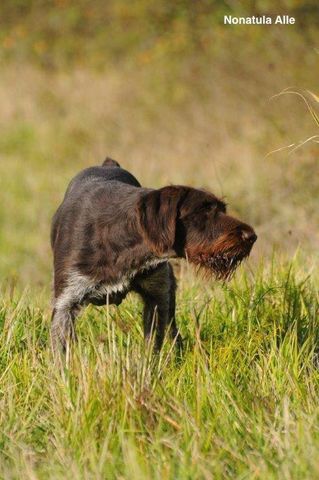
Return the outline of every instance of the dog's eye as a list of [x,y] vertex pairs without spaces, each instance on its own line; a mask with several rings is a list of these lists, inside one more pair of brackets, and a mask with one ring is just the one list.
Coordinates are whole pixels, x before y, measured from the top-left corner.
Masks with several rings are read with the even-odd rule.
[[215,209],[216,209],[216,203],[212,202],[206,201],[202,203],[201,207],[202,209],[207,211],[211,211]]
[[222,213],[226,213],[227,205],[226,203],[222,202],[221,201],[218,205],[218,210],[222,212]]
[[217,206],[215,202],[211,202],[207,201],[201,205],[201,210],[207,215],[211,216],[211,215],[215,216],[217,214],[218,210]]

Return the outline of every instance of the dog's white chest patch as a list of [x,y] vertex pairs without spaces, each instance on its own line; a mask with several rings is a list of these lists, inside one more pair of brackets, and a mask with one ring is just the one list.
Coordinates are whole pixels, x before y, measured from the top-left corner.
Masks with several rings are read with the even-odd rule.
[[167,258],[163,258],[159,259],[155,258],[147,261],[145,263],[140,269],[135,269],[125,275],[118,282],[110,283],[97,283],[91,278],[76,271],[74,271],[69,275],[68,284],[61,296],[57,300],[55,304],[55,308],[64,308],[74,303],[80,303],[86,297],[102,298],[102,297],[118,293],[122,293],[129,289],[131,282],[138,273],[142,273],[162,263],[167,262]]

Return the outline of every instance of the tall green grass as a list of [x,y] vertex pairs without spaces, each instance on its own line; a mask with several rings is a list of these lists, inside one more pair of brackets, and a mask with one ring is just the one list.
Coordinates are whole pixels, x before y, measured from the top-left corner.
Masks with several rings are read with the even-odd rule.
[[118,308],[100,309],[88,308],[78,322],[79,341],[61,367],[53,363],[48,346],[49,310],[43,301],[27,292],[21,295],[9,290],[1,299],[0,323],[0,478],[15,479],[153,479],[313,479],[319,477],[319,375],[318,371],[319,305],[317,271],[308,272],[297,260],[283,265],[276,256],[272,268],[260,269],[252,276],[241,271],[231,283],[224,285],[204,285],[189,281],[183,275],[180,281],[177,317],[185,342],[185,351],[179,359],[168,340],[159,358],[153,356],[143,343],[139,302],[133,295]]

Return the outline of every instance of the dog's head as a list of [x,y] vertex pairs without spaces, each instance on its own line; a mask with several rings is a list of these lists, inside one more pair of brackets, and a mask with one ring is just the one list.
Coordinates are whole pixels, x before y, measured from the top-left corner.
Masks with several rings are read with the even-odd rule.
[[187,258],[191,262],[214,273],[217,278],[224,279],[229,278],[241,261],[248,256],[257,237],[252,227],[226,214],[226,204],[210,193],[205,191],[183,186],[169,186],[157,190],[153,190],[143,195],[138,206],[138,216],[143,235],[155,254],[161,256],[167,255]]

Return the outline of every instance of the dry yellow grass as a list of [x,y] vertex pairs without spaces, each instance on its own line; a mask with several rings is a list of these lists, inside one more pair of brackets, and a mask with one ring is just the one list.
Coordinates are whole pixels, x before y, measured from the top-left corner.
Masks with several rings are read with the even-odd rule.
[[318,130],[301,99],[291,96],[270,99],[290,82],[299,82],[301,86],[313,88],[315,81],[313,66],[317,54],[309,55],[302,75],[296,60],[284,73],[277,62],[272,66],[258,55],[258,47],[243,50],[240,62],[223,52],[210,60],[191,57],[182,60],[172,72],[170,63],[148,64],[127,62],[98,71],[78,66],[68,71],[45,71],[28,64],[9,64],[1,71],[0,92],[1,113],[0,118],[0,174],[2,186],[0,196],[1,235],[0,240],[0,270],[2,278],[14,278],[22,285],[31,282],[48,286],[50,267],[49,230],[51,217],[61,199],[69,179],[81,168],[100,163],[106,155],[112,156],[137,176],[144,185],[157,187],[171,183],[204,187],[225,198],[233,212],[256,227],[259,237],[253,256],[259,258],[271,254],[274,247],[292,254],[300,244],[304,253],[316,255],[318,240],[318,144],[308,144],[289,155],[286,149],[267,156],[269,152],[315,135]]

